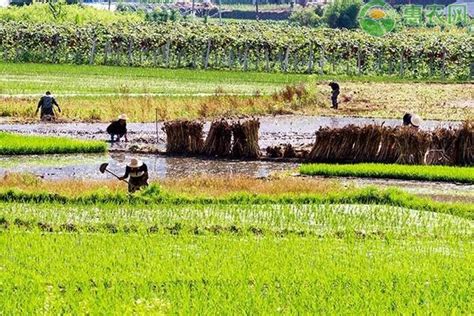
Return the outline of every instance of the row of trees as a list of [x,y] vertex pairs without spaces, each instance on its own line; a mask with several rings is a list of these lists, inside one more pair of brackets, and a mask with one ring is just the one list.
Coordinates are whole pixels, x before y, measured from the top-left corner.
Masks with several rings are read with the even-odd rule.
[[404,76],[428,76],[466,78],[470,75],[470,66],[474,61],[472,35],[461,32],[401,32],[390,34],[382,38],[375,38],[360,31],[346,31],[330,29],[317,29],[255,23],[238,23],[219,25],[186,22],[157,24],[145,23],[115,24],[111,25],[91,24],[86,25],[12,22],[0,22],[0,50],[4,61],[126,65],[139,66],[215,68],[274,71],[357,74],[380,73],[396,74]]

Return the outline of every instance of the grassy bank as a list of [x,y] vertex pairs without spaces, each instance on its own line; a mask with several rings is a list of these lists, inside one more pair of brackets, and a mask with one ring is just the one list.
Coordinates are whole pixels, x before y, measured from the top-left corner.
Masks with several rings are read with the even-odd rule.
[[382,178],[393,179],[416,180],[456,182],[474,184],[474,168],[470,167],[432,166],[385,164],[307,164],[300,167],[300,174],[309,175],[355,177]]
[[[373,77],[335,77],[341,83],[341,95],[349,95],[350,101],[342,103],[338,112],[330,109],[330,89],[327,85],[327,81],[334,78],[325,76],[289,74],[173,69],[156,69],[124,67],[20,64],[0,64],[0,72],[3,77],[0,102],[0,116],[24,120],[36,119],[34,113],[37,100],[45,91],[52,90],[62,107],[61,119],[80,121],[108,121],[115,118],[118,113],[127,113],[132,121],[154,122],[157,110],[159,119],[215,117],[225,115],[259,115],[293,113],[299,114],[399,118],[407,111],[419,113],[424,119],[453,120],[463,120],[474,115],[471,104],[473,85],[468,83],[458,84],[413,82]],[[301,99],[294,93],[288,93],[286,86],[300,87],[302,83],[307,91]]]
[[74,153],[98,153],[105,152],[107,149],[106,143],[98,141],[78,140],[60,137],[52,137],[30,136],[20,135],[9,133],[0,132],[0,155],[16,155],[39,154],[51,154]]

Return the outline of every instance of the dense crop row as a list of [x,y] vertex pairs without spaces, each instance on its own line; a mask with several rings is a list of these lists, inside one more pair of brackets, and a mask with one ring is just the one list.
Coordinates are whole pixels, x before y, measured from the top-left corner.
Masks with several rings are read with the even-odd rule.
[[127,195],[123,193],[100,191],[75,197],[65,196],[58,194],[46,192],[27,192],[19,190],[10,190],[0,191],[0,201],[7,202],[40,203],[56,203],[80,205],[145,205],[251,205],[282,204],[291,205],[318,204],[363,204],[397,206],[416,210],[450,214],[470,219],[474,219],[474,206],[470,204],[437,202],[395,189],[381,190],[371,187],[361,189],[322,194],[283,194],[272,196],[261,194],[236,193],[221,197],[193,196],[161,192],[159,187],[153,183],[149,188],[134,195]]
[[322,163],[318,164],[308,164],[300,166],[300,173],[307,175],[337,176],[384,178],[414,180],[441,181],[449,181],[474,184],[474,168],[470,167],[433,166],[419,165],[378,164],[327,164]]
[[29,136],[0,132],[0,155],[10,155],[33,154],[52,154],[75,153],[96,153],[105,152],[107,148],[105,142],[95,141],[70,139],[62,137],[51,137]]
[[151,206],[144,205],[136,206],[126,205],[118,206],[105,204],[95,207],[84,205],[63,205],[56,203],[37,204],[19,203],[2,203],[2,210],[0,214],[0,230],[5,229],[51,232],[84,232],[167,234],[182,235],[223,235],[300,236],[375,238],[398,238],[410,236],[418,236],[444,238],[455,236],[470,238],[474,237],[472,221],[451,215],[411,210],[401,207],[378,205],[348,204],[274,204],[252,205],[247,204],[209,205],[194,204],[186,205],[177,205],[167,204]]
[[[0,203],[0,262],[1,272],[0,311],[6,314],[81,314],[269,314],[286,313],[290,314],[411,313],[427,314],[470,313],[473,300],[471,286],[473,267],[466,262],[473,262],[472,221],[449,216],[392,207],[353,205],[250,205],[122,206]],[[297,233],[279,234],[284,231]]]
[[262,24],[238,24],[212,25],[186,23],[152,24],[123,24],[110,27],[102,25],[77,26],[73,25],[36,24],[17,22],[0,22],[0,47],[3,52],[2,57],[4,61],[121,65],[165,67],[220,68],[251,70],[345,74],[396,74],[401,76],[469,78],[473,55],[472,35],[461,31],[445,33],[420,31],[395,33],[383,38],[376,38],[359,31],[348,31],[294,27]]

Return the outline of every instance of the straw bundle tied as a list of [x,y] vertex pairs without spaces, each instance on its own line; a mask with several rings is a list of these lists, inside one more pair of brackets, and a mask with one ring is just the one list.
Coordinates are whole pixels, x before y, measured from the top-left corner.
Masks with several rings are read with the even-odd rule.
[[397,145],[395,131],[397,129],[389,127],[385,127],[381,130],[382,132],[379,148],[377,155],[376,161],[378,162],[393,163],[397,160],[400,154]]
[[282,144],[275,146],[268,146],[266,149],[266,153],[267,157],[274,158],[300,158],[306,159],[308,155],[310,150],[313,147],[308,147],[308,145],[300,147],[295,147],[291,144],[287,143],[288,144]]
[[[381,125],[370,125],[362,126],[348,125],[341,128],[320,128],[316,133],[316,140],[310,152],[305,149],[295,149],[290,143],[266,148],[267,156],[277,158],[306,158],[311,161],[326,162],[373,162],[411,164],[421,164],[472,165],[474,161],[474,122],[466,121],[459,129],[449,129],[439,128],[432,132],[423,131],[409,127],[400,127],[394,128]],[[213,121],[205,142],[203,140],[203,123],[183,120],[166,122],[163,128],[167,136],[167,152],[177,154],[202,154],[212,157],[228,157],[248,159],[256,159],[261,156],[258,141],[260,123],[258,119],[253,118],[244,121],[232,122],[222,119]]]
[[345,162],[350,161],[354,162],[371,161],[375,161],[379,152],[381,143],[385,133],[385,127],[374,125],[369,125],[362,127],[351,125],[344,126],[346,127],[333,129],[328,127],[322,128],[316,133],[316,142],[312,150],[309,155],[309,159],[314,161],[333,162]]
[[283,150],[281,146],[268,146],[266,149],[266,153],[267,157],[274,158],[279,158],[283,157]]
[[259,158],[261,154],[260,149],[258,143],[258,135],[260,123],[258,119],[251,119],[245,121],[241,123],[240,121],[233,123],[232,128],[233,137],[232,150],[232,156],[235,158],[241,158],[254,159]]
[[166,150],[168,153],[179,154],[200,154],[202,151],[204,143],[203,138],[203,125],[201,122],[182,120],[177,120],[175,121],[165,122],[162,129],[166,132],[167,140]]
[[396,142],[399,152],[399,156],[396,162],[400,164],[425,164],[425,156],[431,143],[431,135],[430,133],[414,129],[410,127],[403,127],[396,130],[395,135]]
[[433,165],[452,165],[456,163],[456,150],[455,146],[458,135],[458,131],[453,129],[437,128],[432,134],[430,147],[426,155],[425,160],[426,164]]
[[224,119],[212,121],[209,132],[204,145],[203,153],[208,156],[224,157],[228,157],[231,152],[232,128],[230,124]]
[[340,128],[320,128],[316,134],[316,141],[308,157],[309,161],[328,162],[375,162],[409,164],[443,164],[472,165],[474,161],[474,124],[466,121],[461,128],[455,130],[451,129],[438,129],[431,133],[408,127],[400,127],[394,128],[377,125],[369,125],[361,127],[350,125]]
[[455,158],[456,164],[461,165],[470,165],[474,164],[474,121],[465,121],[462,126],[457,133],[457,138],[455,144]]

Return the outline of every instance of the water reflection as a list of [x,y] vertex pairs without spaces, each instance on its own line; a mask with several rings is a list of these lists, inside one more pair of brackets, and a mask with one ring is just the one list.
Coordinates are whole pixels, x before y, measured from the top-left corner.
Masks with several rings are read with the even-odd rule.
[[124,172],[126,165],[132,157],[136,157],[144,161],[148,166],[151,178],[183,177],[202,174],[209,175],[247,175],[253,177],[264,177],[276,171],[294,170],[298,165],[294,163],[268,162],[258,161],[229,161],[176,157],[167,157],[156,155],[134,155],[126,153],[114,153],[109,155],[57,155],[0,157],[0,175],[9,172],[25,172],[34,174],[47,179],[65,179],[69,178],[80,179],[104,179],[113,177],[107,174],[101,174],[98,169],[101,163],[108,162],[110,171],[120,175]]

